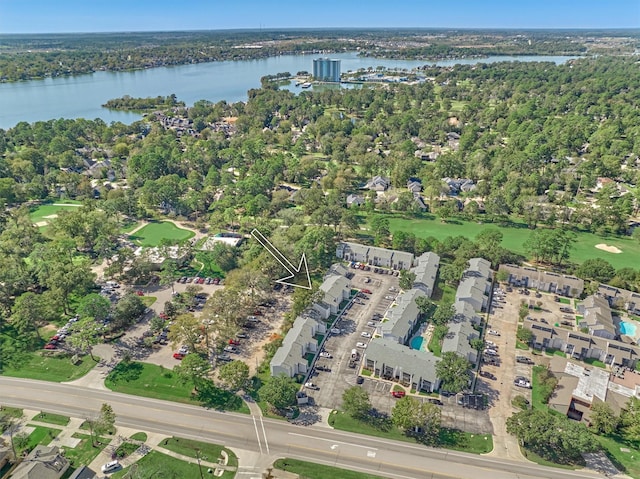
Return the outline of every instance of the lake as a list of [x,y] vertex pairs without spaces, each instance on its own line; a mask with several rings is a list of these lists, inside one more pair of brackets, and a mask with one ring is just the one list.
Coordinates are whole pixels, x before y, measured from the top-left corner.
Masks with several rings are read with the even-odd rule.
[[[287,71],[294,74],[300,71],[312,71],[312,61],[320,55],[284,55],[264,59],[214,62],[148,69],[128,72],[98,72],[91,74],[0,84],[0,128],[8,129],[21,121],[32,122],[57,118],[72,118],[101,119],[108,123],[115,121],[130,123],[141,118],[138,114],[111,110],[101,107],[107,100],[128,95],[132,97],[152,97],[173,94],[189,105],[204,98],[215,103],[223,99],[229,102],[246,101],[248,89],[260,88],[260,77]],[[479,59],[466,59],[432,62],[383,59],[357,56],[356,52],[329,55],[335,59],[341,59],[341,71],[381,66],[391,69],[411,69],[425,64],[443,66],[462,64],[491,63],[501,61],[551,61],[559,64],[576,57],[566,56],[496,56]]]

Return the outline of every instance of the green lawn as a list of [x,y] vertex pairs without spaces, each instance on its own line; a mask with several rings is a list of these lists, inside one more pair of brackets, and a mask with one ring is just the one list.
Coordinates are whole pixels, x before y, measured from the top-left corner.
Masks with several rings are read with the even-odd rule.
[[[201,471],[197,463],[189,463],[155,451],[152,451],[136,462],[137,466],[136,479],[155,479],[164,477],[171,478],[189,478],[210,477],[211,475],[207,474],[207,468],[203,466]],[[128,472],[130,468],[125,468],[110,476],[115,479],[123,478]],[[232,479],[235,475],[235,471],[226,471],[221,477],[224,479]]]
[[441,357],[442,353],[441,349],[442,345],[440,340],[436,340],[436,339],[435,335],[432,335],[428,344],[428,350],[438,357]]
[[131,437],[131,439],[145,442],[146,441],[148,436],[147,435],[145,432],[136,432],[138,433],[134,433]]
[[357,472],[330,466],[303,461],[289,458],[285,458],[274,461],[274,468],[277,469],[294,473],[305,479],[324,479],[328,478],[351,479],[380,479],[385,476],[380,476]]
[[57,425],[66,426],[70,421],[70,417],[50,413],[42,412],[33,417],[31,420],[41,422]]
[[147,246],[151,247],[158,246],[163,240],[184,241],[194,236],[196,234],[191,231],[179,228],[172,223],[168,222],[154,222],[148,224],[129,238],[142,246]]
[[136,220],[132,221],[124,221],[120,228],[120,233],[125,234],[129,233],[133,230],[140,225],[140,222]]
[[[523,224],[519,227],[505,227],[494,224],[482,224],[456,219],[445,223],[430,216],[423,218],[405,218],[398,215],[388,215],[391,233],[398,231],[404,231],[413,233],[420,238],[433,237],[440,240],[450,236],[462,236],[472,239],[483,230],[491,228],[498,228],[503,234],[502,246],[514,252],[526,255],[523,245],[532,232]],[[578,232],[576,241],[570,255],[570,261],[580,263],[587,259],[599,257],[606,260],[616,269],[640,262],[640,242],[634,240],[630,237],[601,237],[591,233]],[[609,253],[595,248],[594,246],[601,243],[617,247],[622,250],[622,254]]]
[[238,461],[236,455],[231,451],[220,445],[198,441],[181,438],[172,437],[162,441],[157,445],[164,448],[189,457],[197,458],[199,453],[200,459],[210,462],[217,463],[223,449],[229,456],[228,466],[238,467]]
[[[329,418],[329,424],[336,429],[389,439],[415,443],[417,440],[406,435],[399,429],[390,424],[390,422],[377,425],[357,420],[344,412],[334,411]],[[484,454],[490,452],[493,448],[493,442],[491,434],[481,435],[473,434],[457,430],[442,428],[439,439],[440,447],[478,454]]]
[[545,366],[538,365],[532,367],[532,407],[535,409],[548,410],[548,406],[543,400],[543,394],[541,382],[539,378],[540,373],[545,370]]
[[592,358],[585,358],[584,361],[587,364],[601,368],[606,369],[606,365],[602,361]]
[[520,447],[522,454],[529,460],[537,464],[549,467],[568,469],[573,470],[582,468],[585,465],[575,465],[559,464],[548,460],[543,458],[534,452],[524,447]]
[[[622,466],[627,474],[636,479],[640,479],[640,448],[636,447],[629,443],[627,443],[617,436],[596,436],[602,446],[613,461],[618,463],[617,466]],[[625,451],[621,451],[621,447],[627,450]]]
[[202,391],[197,396],[192,394],[193,385],[182,383],[174,372],[157,365],[139,362],[120,362],[105,380],[106,387],[114,391],[129,394],[191,404],[199,404],[219,409],[248,413],[248,408],[241,398],[228,392],[218,388]]
[[74,380],[83,376],[97,364],[90,356],[81,357],[79,362],[75,365],[71,363],[71,356],[65,354],[61,355],[42,356],[40,352],[35,352],[24,355],[24,361],[21,361],[18,367],[14,364],[6,365],[2,371],[2,375],[8,376],[57,382],[64,382]]
[[81,206],[82,202],[71,200],[63,200],[65,201],[56,202],[56,204],[44,204],[37,207],[30,212],[30,218],[34,224],[39,222],[48,221],[53,218],[47,218],[48,216],[57,215],[60,211],[73,209]]
[[151,296],[144,296],[140,297],[141,300],[146,307],[149,307],[157,301],[157,297]]
[[95,448],[92,444],[90,435],[74,433],[72,438],[82,439],[75,448],[65,448],[65,456],[70,460],[72,469],[75,469],[83,465],[89,464],[104,448],[112,439],[100,437],[98,440],[98,444]]
[[34,427],[34,431],[29,435],[27,444],[26,449],[31,450],[38,445],[49,445],[52,440],[62,431],[59,429],[45,427],[28,424],[28,426]]

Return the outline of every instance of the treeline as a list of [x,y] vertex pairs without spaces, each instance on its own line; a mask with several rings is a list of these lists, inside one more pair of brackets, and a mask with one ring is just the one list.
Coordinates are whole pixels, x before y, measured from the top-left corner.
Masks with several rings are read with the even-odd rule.
[[172,94],[164,97],[162,96],[142,98],[133,98],[128,95],[118,98],[109,100],[101,106],[111,109],[127,111],[146,112],[176,107],[184,107],[187,105],[182,101],[178,101],[175,94]]

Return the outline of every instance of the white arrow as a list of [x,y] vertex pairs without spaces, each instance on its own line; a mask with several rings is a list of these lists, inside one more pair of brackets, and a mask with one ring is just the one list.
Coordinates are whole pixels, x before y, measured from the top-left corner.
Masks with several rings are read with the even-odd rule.
[[282,284],[307,289],[311,289],[311,283],[305,254],[303,253],[297,268],[265,237],[260,231],[254,228],[251,233],[251,235],[286,269],[289,275],[275,281]]

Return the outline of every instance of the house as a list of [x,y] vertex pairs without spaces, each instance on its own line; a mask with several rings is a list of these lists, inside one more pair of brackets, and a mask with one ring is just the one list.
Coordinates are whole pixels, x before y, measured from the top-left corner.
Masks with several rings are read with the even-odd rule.
[[416,259],[417,265],[410,270],[416,275],[413,285],[413,288],[422,290],[429,299],[432,296],[439,267],[440,258],[436,253],[431,252],[424,253]]
[[440,381],[437,377],[435,365],[441,360],[430,352],[414,350],[393,340],[376,338],[370,342],[363,359],[363,366],[374,374],[383,378],[397,380],[411,388],[418,391],[431,392],[439,388]]
[[138,248],[134,251],[134,255],[145,259],[157,269],[160,269],[162,265],[167,259],[174,259],[179,267],[184,264],[192,257],[189,248],[173,245],[175,246],[161,247],[142,247]]
[[318,350],[318,342],[315,338],[316,334],[326,334],[326,328],[324,324],[309,317],[298,316],[293,325],[286,335],[281,346],[276,352],[270,362],[270,371],[272,376],[276,376],[280,374],[284,374],[289,377],[293,377],[298,374],[306,374],[309,367],[309,362],[305,356],[309,354],[315,355]]
[[365,204],[365,200],[363,196],[359,195],[351,194],[349,194],[346,199],[346,203],[347,207],[351,207],[355,206],[359,207]]
[[336,275],[343,276],[350,279],[353,275],[345,265],[341,263],[332,264],[324,278],[325,280],[331,275]]
[[327,319],[332,314],[337,314],[341,303],[349,298],[351,290],[349,281],[345,276],[339,275],[330,275],[325,278],[319,289],[323,294],[322,299],[312,305],[312,309],[318,312],[323,319]]
[[389,179],[385,177],[380,176],[376,176],[369,180],[366,185],[365,188],[370,190],[379,192],[383,192],[390,188],[391,184]]
[[380,324],[378,328],[383,338],[393,340],[402,344],[406,344],[418,325],[418,320],[421,314],[415,300],[419,297],[427,297],[427,295],[422,289],[412,289],[399,295],[396,299],[395,305],[389,308],[385,316],[385,320]]
[[582,328],[588,328],[590,334],[593,336],[603,337],[609,339],[615,339],[616,335],[616,326],[614,325],[612,313],[608,301],[604,298],[599,296],[591,295],[578,305],[577,310],[583,317],[578,325]]
[[610,306],[619,309],[623,308],[630,314],[640,315],[640,293],[630,291],[604,284],[600,284],[597,293],[600,296],[604,297],[608,302]]
[[418,194],[414,194],[414,202],[417,208],[421,210],[422,211],[426,211],[429,209],[422,196]]
[[482,311],[487,309],[492,282],[492,272],[490,268],[490,264],[487,260],[480,258],[473,258],[469,260],[469,267],[464,272],[456,293],[455,302],[461,301],[469,303],[476,311]]
[[11,476],[12,479],[58,479],[62,477],[69,467],[70,463],[65,457],[61,455],[58,447],[54,446],[47,446],[37,445],[29,454],[16,468]]
[[572,297],[576,298],[581,296],[584,289],[584,281],[574,276],[567,275],[563,275],[533,268],[509,264],[503,264],[499,266],[499,271],[504,271],[508,274],[507,283],[512,286],[537,289],[541,291],[553,293],[563,296]]
[[413,265],[415,256],[411,253],[370,246],[349,242],[342,242],[337,245],[336,254],[337,257],[346,261],[364,263],[371,266],[377,266],[389,268],[397,270],[404,269],[410,269]]
[[446,177],[441,179],[448,186],[450,196],[456,196],[462,193],[467,193],[472,191],[476,189],[476,185],[473,180],[466,178],[450,178]]
[[422,192],[423,188],[422,184],[420,180],[416,178],[410,178],[407,183],[407,187],[409,191],[415,194],[418,193]]
[[87,466],[81,466],[73,472],[69,479],[99,479],[99,477],[96,472],[95,472]]

